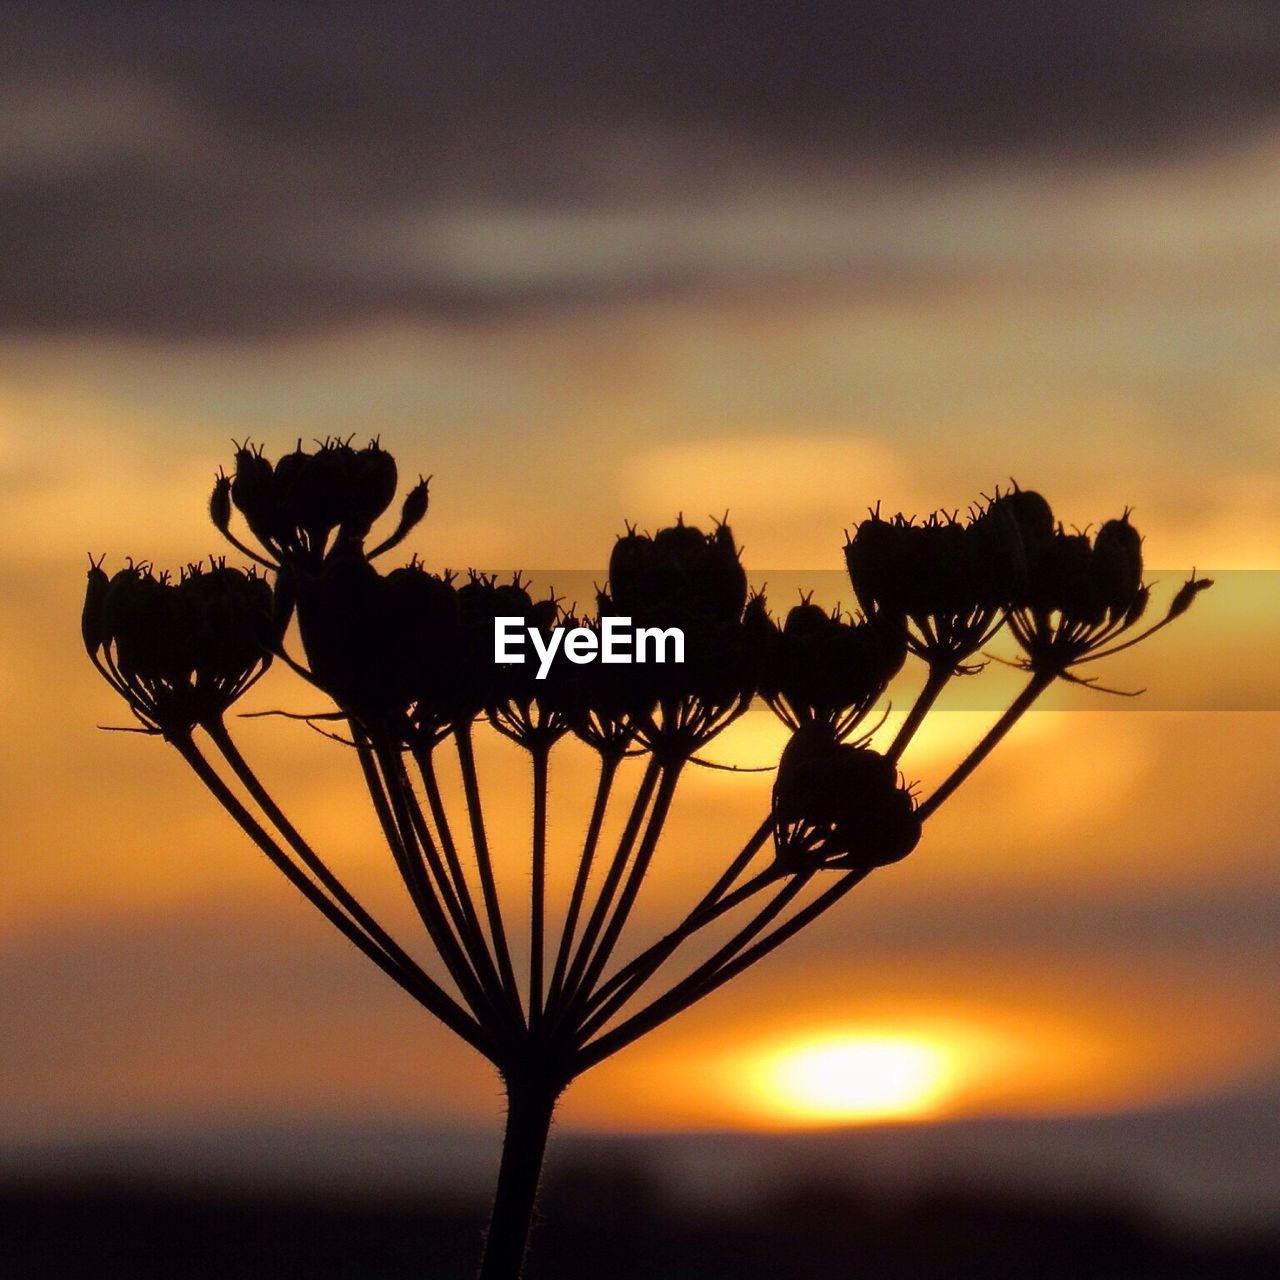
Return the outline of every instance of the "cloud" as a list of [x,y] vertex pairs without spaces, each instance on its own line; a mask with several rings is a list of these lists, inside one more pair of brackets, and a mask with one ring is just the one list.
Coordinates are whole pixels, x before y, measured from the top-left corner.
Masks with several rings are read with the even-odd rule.
[[[1071,171],[1202,142],[1218,147],[1274,120],[1280,103],[1267,40],[1240,40],[1241,6],[1165,17],[1156,2],[964,6],[919,0],[909,19],[889,0],[855,6],[824,0],[782,20],[771,6],[626,2],[601,12],[579,0],[515,14],[497,0],[385,5],[301,12],[283,4],[239,4],[179,17],[164,5],[102,8],[49,4],[24,16],[23,59],[0,56],[0,238],[12,248],[0,264],[0,326],[11,329],[259,335],[406,315],[480,318],[517,310],[831,274],[872,285],[894,270],[936,271],[930,239],[954,217],[997,255],[1028,251],[977,209],[921,188],[920,176],[1038,159]],[[877,234],[925,210],[902,262],[874,251]],[[896,196],[878,215],[861,195],[874,187]],[[1089,220],[1071,222],[1068,200],[1057,230],[1094,232]],[[830,186],[815,210],[805,191]],[[872,252],[857,248],[869,226]]]

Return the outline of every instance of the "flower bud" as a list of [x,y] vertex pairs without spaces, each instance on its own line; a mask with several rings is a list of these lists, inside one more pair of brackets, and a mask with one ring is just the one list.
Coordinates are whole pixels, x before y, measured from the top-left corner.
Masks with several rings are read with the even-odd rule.
[[1103,524],[1094,540],[1092,557],[1095,586],[1100,598],[1111,613],[1118,618],[1131,608],[1142,587],[1142,564],[1141,537],[1129,522],[1127,514],[1119,519],[1110,520]]
[[280,513],[277,508],[275,472],[271,464],[258,450],[246,445],[237,449],[230,493],[234,506],[240,510],[253,533],[264,546],[273,549],[273,543],[282,531]]
[[823,721],[836,729],[838,737],[846,737],[881,695],[906,658],[906,641],[903,629],[878,617],[870,621],[847,621],[806,601],[792,608],[779,632],[776,628],[764,662],[759,691],[778,716],[794,728],[808,720]]
[[211,520],[219,532],[226,533],[230,525],[231,511],[231,492],[232,480],[223,474],[218,475],[211,495],[209,508]]
[[87,650],[104,677],[124,696],[140,719],[153,728],[170,732],[218,718],[270,663],[270,655],[262,650],[261,637],[271,609],[271,588],[260,577],[215,563],[207,571],[196,565],[185,570],[176,585],[165,576],[155,577],[148,568],[125,568],[108,580],[97,565],[91,569],[85,609],[84,631]]
[[782,753],[774,789],[773,815],[777,856],[787,870],[798,871],[816,866],[866,871],[900,860],[915,848],[922,829],[911,794],[899,784],[894,764],[870,748],[841,744],[828,726],[810,722],[797,730]]
[[886,521],[876,513],[860,523],[845,548],[845,558],[852,585],[860,607],[868,617],[882,612],[892,616],[903,616],[906,610],[901,590],[906,574],[908,528],[902,520]]
[[1194,576],[1181,586],[1169,608],[1167,615],[1167,620],[1172,620],[1186,612],[1200,593],[1213,585],[1213,579],[1196,579]]
[[426,516],[429,501],[428,480],[420,478],[418,482],[407,494],[403,504],[399,525],[406,533],[416,526]]
[[710,536],[678,519],[677,524],[660,530],[653,538],[631,531],[617,540],[610,557],[609,574],[610,595],[619,614],[632,617],[638,625],[683,625],[698,619],[709,621],[739,621],[747,601],[747,582],[729,526],[720,524]]
[[1015,486],[1010,492],[997,496],[987,508],[987,514],[1011,522],[1025,546],[1030,550],[1052,537],[1056,527],[1056,522],[1050,505],[1044,497],[1036,491],[1019,489]]
[[395,700],[391,690],[399,683],[391,670],[387,596],[377,571],[359,555],[346,555],[330,559],[316,576],[299,590],[296,610],[300,637],[314,681],[340,705],[368,720],[381,718]]
[[94,563],[91,559],[82,614],[82,637],[87,651],[91,657],[95,657],[104,645],[103,606],[109,588],[109,579],[99,563]]
[[[255,536],[273,559],[313,573],[328,555],[364,554],[364,543],[375,520],[387,510],[394,496],[398,476],[394,458],[375,441],[357,450],[348,441],[329,439],[314,452],[304,450],[301,443],[273,465],[256,449],[244,445],[237,450],[235,473],[230,485],[230,501],[241,511]],[[379,554],[398,544],[422,518],[427,508],[427,481],[421,481],[406,496],[398,528],[368,556]],[[210,508],[215,524],[226,534],[230,515],[220,484],[216,486]]]

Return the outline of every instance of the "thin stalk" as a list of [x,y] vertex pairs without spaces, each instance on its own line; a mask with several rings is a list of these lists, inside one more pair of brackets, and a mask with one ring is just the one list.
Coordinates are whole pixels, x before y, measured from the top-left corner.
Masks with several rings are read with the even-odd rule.
[[453,735],[459,760],[471,829],[472,838],[498,971],[509,1000],[523,1022],[524,1016],[499,902],[485,826],[470,723],[458,726]]
[[564,984],[558,1015],[562,1017],[573,1003],[581,986],[581,979],[622,877],[658,780],[661,766],[656,759],[650,757],[633,802],[627,822],[621,835],[611,864],[599,891],[594,907],[572,958]]
[[401,824],[407,816],[410,825],[405,840],[409,856],[420,868],[423,861],[438,886],[439,898],[443,902],[453,929],[447,931],[447,940],[470,981],[477,985],[482,1002],[489,1014],[501,1022],[509,1010],[505,995],[492,967],[488,951],[481,938],[478,946],[469,929],[467,917],[459,902],[434,840],[397,752],[383,762],[384,771],[393,768],[397,794],[401,797],[397,810]]
[[589,1000],[592,990],[604,971],[620,937],[633,908],[659,840],[678,784],[684,761],[680,760],[664,767],[641,843],[615,908],[595,953],[588,964],[578,988],[579,1001]]
[[759,826],[722,874],[676,929],[639,954],[593,994],[586,1008],[592,1009],[644,968],[647,972],[644,981],[672,954],[684,940],[763,887],[771,877],[767,873],[768,869],[725,898],[725,893],[756,855],[773,829],[773,820],[771,814]]
[[[429,877],[427,862],[427,846],[420,845],[412,810],[417,807],[411,796],[407,797],[401,784],[402,765],[397,754],[375,747],[374,752],[380,764],[387,798],[395,826],[399,834],[398,848],[393,848],[405,885],[443,961],[469,1004],[479,1017],[482,1011],[491,1011],[489,1000],[467,958],[446,914],[448,898],[444,909]],[[442,872],[437,859],[435,870]]]
[[766,841],[773,830],[773,818],[771,813],[761,823],[720,877],[694,908],[692,916],[717,903],[725,892],[752,861]]
[[479,1280],[519,1280],[526,1254],[544,1156],[557,1094],[553,1085],[510,1081],[507,1086],[508,1106],[501,1161]]
[[170,737],[172,743],[199,778],[250,839],[321,914],[403,989],[485,1057],[496,1062],[494,1047],[483,1027],[422,970],[415,966],[411,969],[395,961],[358,927],[286,854],[207,761],[191,738]]
[[950,775],[919,808],[918,815],[923,823],[968,778],[1056,677],[1055,672],[1034,672],[1028,683],[982,739]]
[[898,761],[939,696],[954,674],[950,664],[945,665],[931,664],[927,678],[914,703],[888,750],[887,759],[894,763]]
[[412,786],[398,748],[390,745],[384,745],[375,750],[390,794],[393,798],[393,811],[404,834],[404,844],[409,851],[420,855],[415,861],[420,871],[425,869],[432,877],[424,883],[445,909],[462,944],[466,950],[466,921],[451,878],[445,868],[435,841]]
[[637,956],[592,994],[585,1007],[589,1014],[608,1004],[608,1017],[627,1002],[675,952],[692,935],[713,923],[774,882],[782,873],[775,867],[768,867],[727,896],[715,899],[709,894],[695,907],[680,925]]
[[363,906],[327,866],[295,828],[265,788],[234,742],[221,720],[204,725],[206,731],[250,796],[280,833],[306,867],[358,925],[385,951],[400,964],[418,967],[412,959]]
[[462,867],[435,770],[433,748],[416,746],[412,750],[439,839],[440,847],[452,879],[456,896],[465,924],[466,947],[484,984],[495,994],[501,994],[505,1002],[506,996],[476,911],[469,883]]
[[[715,980],[722,968],[727,966],[742,949],[777,917],[804,888],[815,872],[808,871],[793,875],[775,897],[711,957],[668,991],[619,1027],[617,1032],[641,1024],[656,1010],[659,1014],[656,1025],[695,1002],[720,983]],[[602,1028],[618,1007],[612,1004],[584,1022],[579,1033],[580,1043],[585,1043]]]
[[539,746],[534,748],[532,755],[533,816],[532,821],[532,878],[530,898],[529,1008],[529,1026],[532,1031],[541,1024],[544,1008],[544,987],[543,983],[547,813],[549,761],[549,747]]
[[849,871],[815,900],[758,942],[724,965],[695,988],[686,989],[678,998],[676,988],[610,1032],[584,1047],[575,1061],[575,1070],[579,1073],[597,1064],[667,1021],[732,979],[784,943],[836,903],[869,874],[869,870]]
[[549,1016],[554,1016],[559,1004],[567,966],[612,787],[621,758],[620,754],[610,752],[601,754],[601,764],[595,796],[576,875],[562,930],[548,991],[547,1010]]

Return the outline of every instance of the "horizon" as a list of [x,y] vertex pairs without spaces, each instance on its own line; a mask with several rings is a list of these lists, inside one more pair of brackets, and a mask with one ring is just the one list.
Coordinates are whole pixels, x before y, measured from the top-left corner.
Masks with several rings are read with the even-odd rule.
[[[1160,1197],[1159,1144],[1187,1142],[1180,1187],[1203,1175],[1259,1207],[1280,1197],[1251,1151],[1260,1099],[1280,1099],[1279,955],[1280,507],[1280,9],[1264,5],[1061,4],[1022,17],[997,4],[966,21],[935,0],[904,23],[893,5],[818,5],[805,21],[731,20],[727,5],[624,4],[607,20],[574,3],[517,22],[492,5],[374,5],[347,20],[262,1],[189,17],[54,4],[23,14],[0,62],[0,232],[0,668],[5,885],[0,912],[0,1165],[153,1133],[159,1171],[193,1129],[217,1135],[254,1117],[301,1123],[297,1167],[334,1158],[313,1121],[439,1133],[455,1118],[495,1160],[501,1097],[496,1075],[315,919],[159,742],[113,732],[129,715],[86,660],[77,634],[86,552],[177,567],[218,550],[207,507],[215,472],[250,437],[276,458],[300,439],[381,439],[402,479],[431,475],[428,515],[386,567],[418,554],[431,570],[518,565],[569,601],[589,605],[625,529],[729,521],[749,579],[779,617],[801,596],[852,609],[842,545],[866,511],[962,511],[1011,478],[1045,494],[1067,527],[1089,528],[1132,508],[1158,615],[1193,569],[1218,581],[1180,625],[1092,670],[1136,700],[1060,685],[929,824],[923,842],[762,965],[576,1083],[558,1113],[572,1139],[732,1133],[821,1145],[830,1126],[863,1123],[866,1140],[1023,1125],[1026,1157]],[[289,812],[418,955],[423,948],[346,750],[297,723],[264,717],[234,727]],[[749,834],[767,806],[772,775],[691,769],[631,926],[660,937],[719,868],[707,846]],[[1000,661],[949,689],[903,766],[926,793],[983,733],[1016,685]],[[512,747],[485,739],[478,763],[490,786],[498,879],[519,890],[529,874],[525,765]],[[568,743],[552,757],[550,902],[563,911],[593,781],[587,749]],[[786,731],[754,710],[713,743],[712,761],[746,770],[777,759]],[[277,665],[239,710],[312,712],[319,695]],[[1122,1151],[1062,1135],[1114,1117],[1154,1127],[1127,1175]],[[1240,1146],[1241,1177],[1212,1165],[1196,1119],[1222,1106]],[[910,669],[891,687],[890,737],[919,685]],[[999,1147],[957,1145],[955,1166],[990,1172]]]

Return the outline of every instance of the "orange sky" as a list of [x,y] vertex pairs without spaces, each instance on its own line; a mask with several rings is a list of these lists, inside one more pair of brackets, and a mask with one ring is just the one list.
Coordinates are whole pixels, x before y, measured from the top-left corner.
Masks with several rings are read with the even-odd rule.
[[[1266,132],[1231,150],[1055,178],[1036,168],[924,179],[889,203],[857,190],[769,197],[647,229],[520,223],[495,240],[464,219],[447,242],[462,263],[497,243],[530,262],[628,234],[730,255],[791,242],[821,259],[855,227],[861,251],[889,262],[908,252],[939,264],[932,278],[751,288],[479,321],[356,325],[271,341],[18,336],[0,340],[0,677],[5,879],[0,901],[0,1137],[110,1127],[136,1116],[318,1110],[491,1120],[498,1110],[492,1075],[314,919],[159,742],[94,730],[125,715],[80,651],[76,627],[86,551],[178,563],[218,548],[203,511],[213,473],[246,433],[279,452],[299,437],[380,434],[407,474],[433,473],[432,510],[411,544],[432,567],[598,568],[627,517],[646,526],[728,510],[754,582],[790,569],[837,593],[843,531],[877,500],[909,510],[959,506],[1009,476],[1044,490],[1067,523],[1095,523],[1130,505],[1166,589],[1188,568],[1231,572],[1178,628],[1116,664],[1115,679],[1149,686],[1145,704],[1068,699],[1032,716],[933,823],[910,860],[878,874],[792,947],[576,1085],[562,1113],[568,1123],[606,1128],[802,1124],[770,1064],[791,1047],[877,1038],[940,1045],[948,1057],[925,1110],[939,1115],[1126,1107],[1232,1089],[1280,1077],[1280,1041],[1274,1028],[1278,715],[1280,464],[1274,427],[1280,402],[1279,138]],[[256,721],[242,735],[305,827],[408,933],[348,757],[301,727]],[[728,833],[749,832],[765,805],[767,777],[693,772],[634,924],[656,932],[711,878]],[[518,888],[526,857],[520,760],[487,746],[502,876]],[[959,698],[922,736],[906,770],[928,784],[978,735],[998,703]],[[552,826],[560,887],[590,786],[588,756],[571,745],[553,758]],[[720,759],[762,763],[780,740],[762,713],[716,744]],[[250,705],[312,709],[296,682],[270,678]]]

